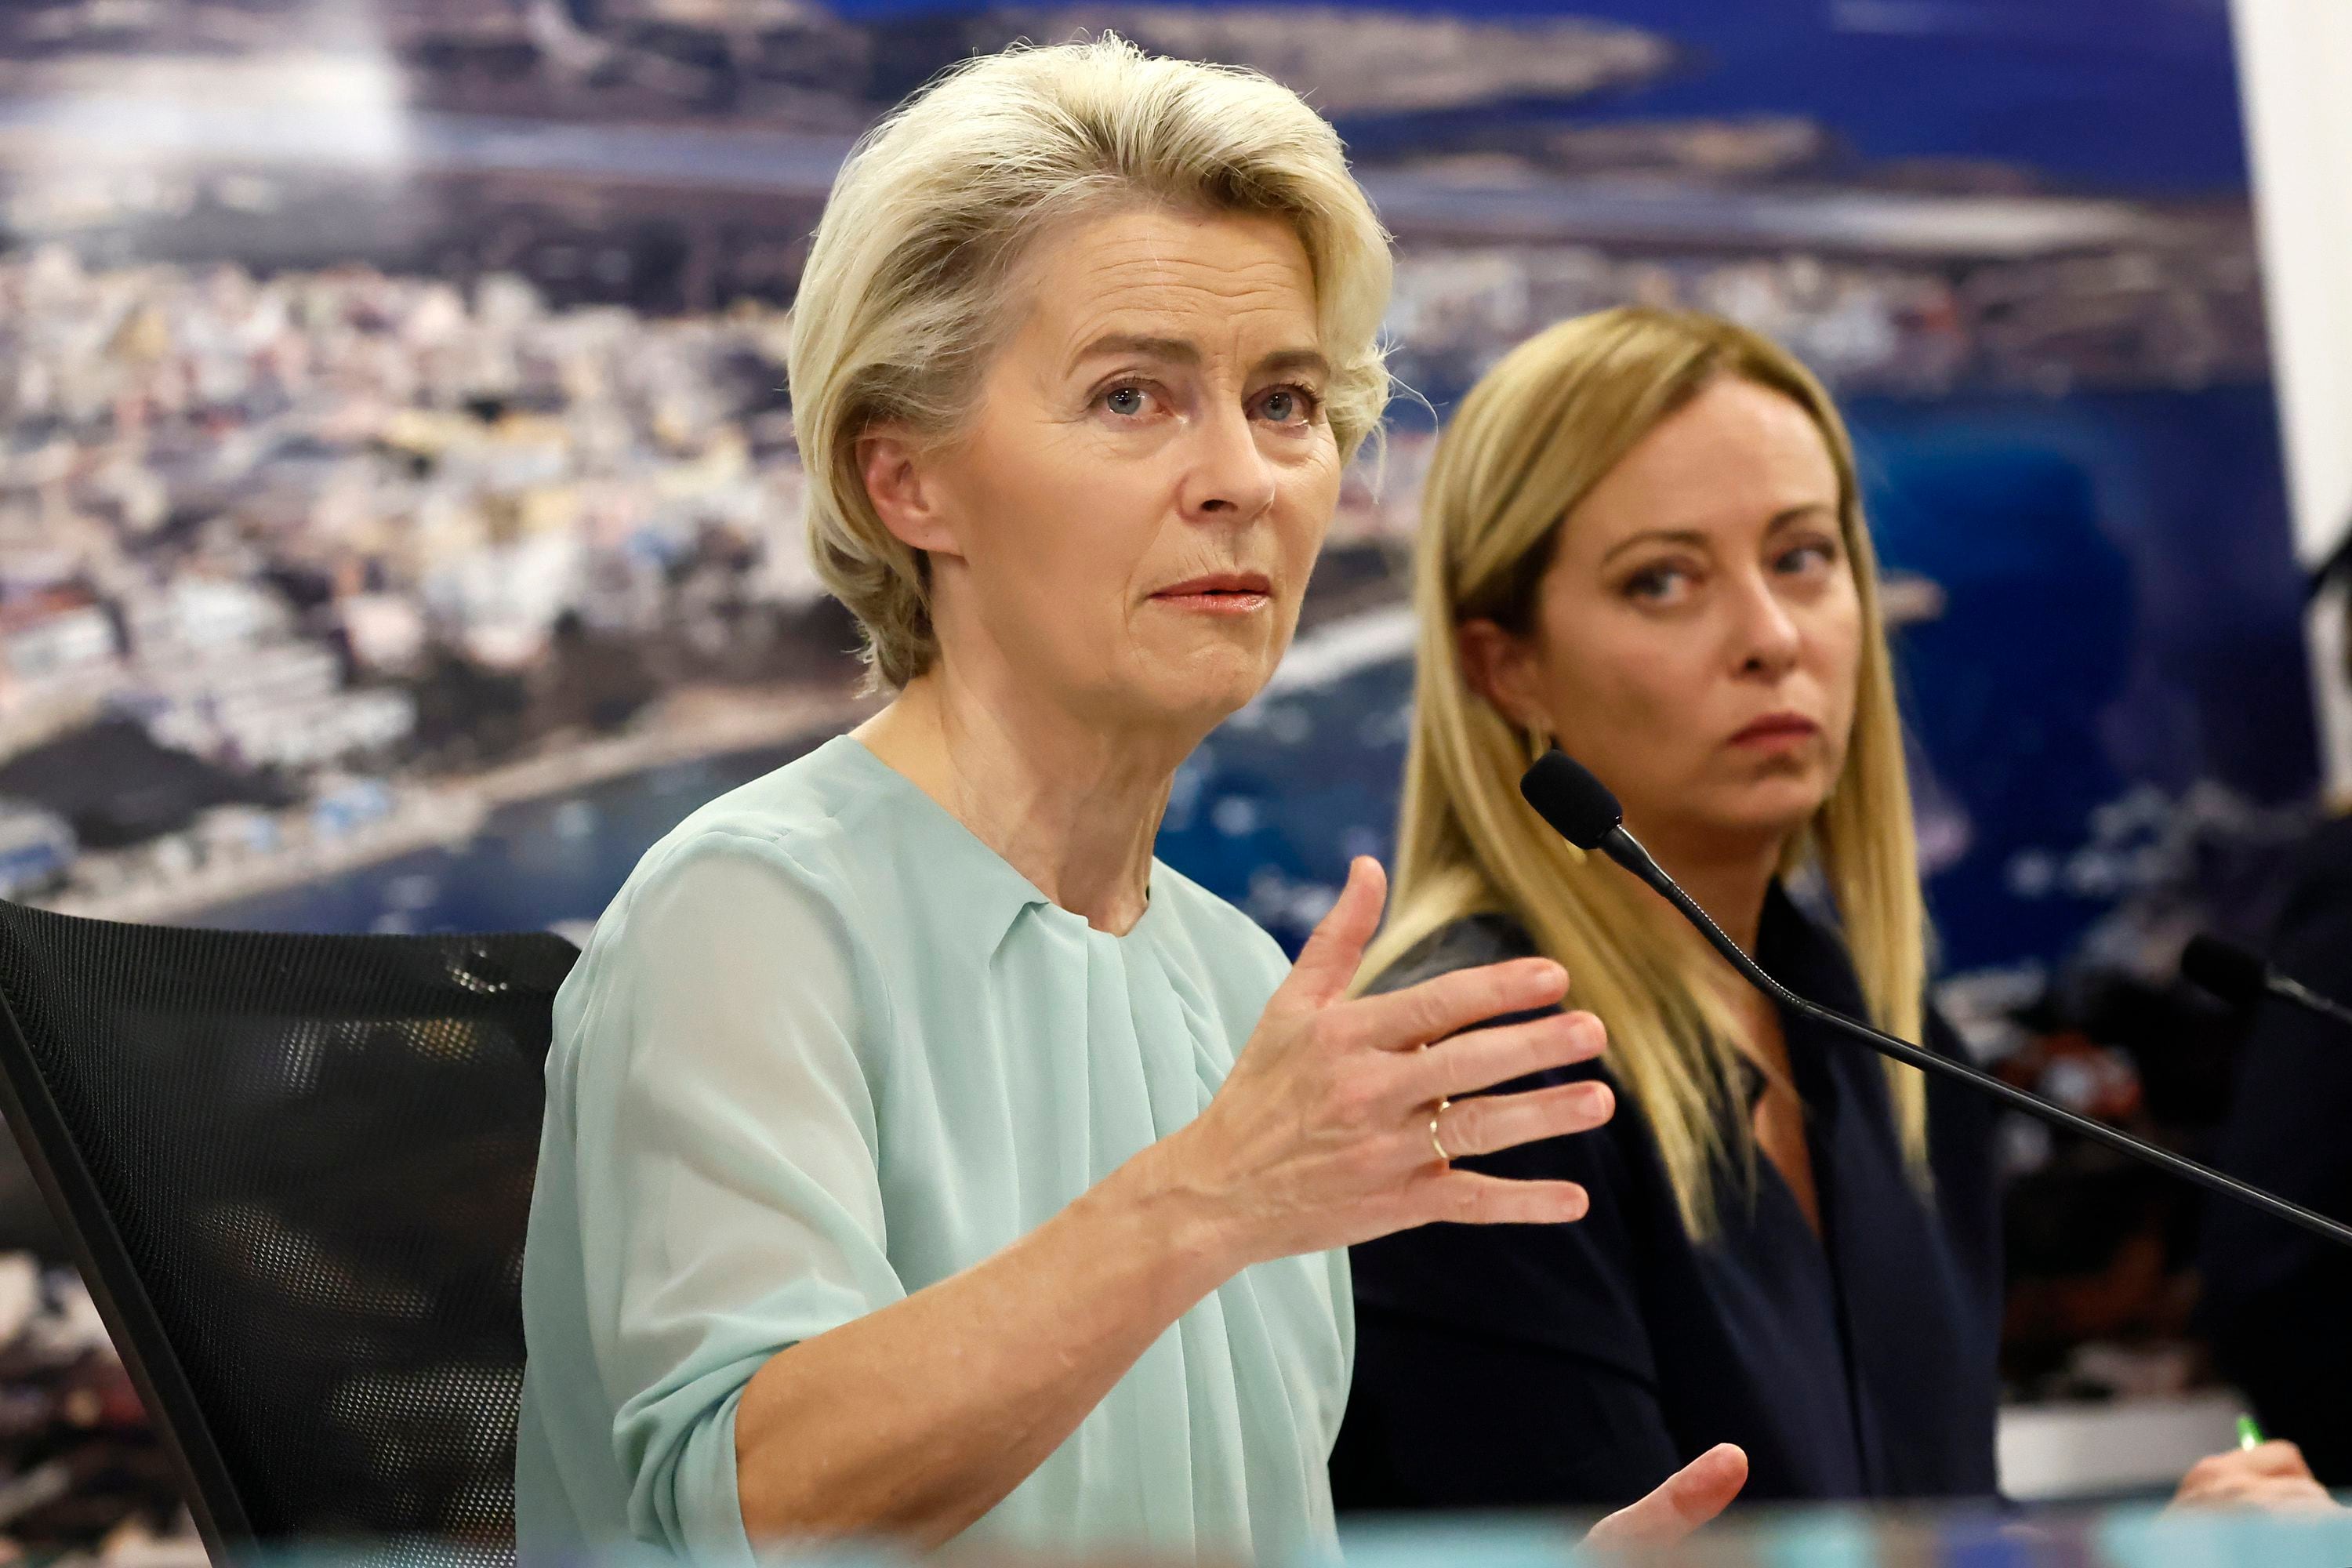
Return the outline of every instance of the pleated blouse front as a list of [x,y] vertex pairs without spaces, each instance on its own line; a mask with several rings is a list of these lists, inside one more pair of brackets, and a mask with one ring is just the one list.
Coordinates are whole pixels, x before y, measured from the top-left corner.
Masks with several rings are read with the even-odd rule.
[[[517,1458],[519,1536],[526,1552],[633,1540],[718,1563],[750,1560],[737,1495],[734,1415],[745,1384],[773,1355],[980,1262],[1046,1220],[1140,1150],[1203,1110],[1287,968],[1279,949],[1239,910],[1155,863],[1147,913],[1124,937],[1103,933],[1058,906],[858,741],[844,736],[701,808],[647,853],[607,911],[560,996],[523,1286],[529,1357]],[[1286,1554],[1332,1541],[1326,1462],[1345,1402],[1353,1332],[1344,1254],[1321,1254],[1249,1268],[1200,1303],[1154,1342],[1069,1438],[965,1537],[1018,1549]]]

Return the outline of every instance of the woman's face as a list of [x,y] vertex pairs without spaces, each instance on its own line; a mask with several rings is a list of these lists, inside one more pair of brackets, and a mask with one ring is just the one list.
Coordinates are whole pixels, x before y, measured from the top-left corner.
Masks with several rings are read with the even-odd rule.
[[1838,474],[1821,435],[1799,404],[1751,383],[1724,378],[1645,437],[1566,518],[1539,590],[1532,635],[1515,638],[1486,621],[1465,626],[1462,644],[1472,676],[1521,723],[1538,722],[1618,795],[1633,828],[1663,853],[1775,850],[1824,803],[1843,764],[1853,719],[1864,626],[1857,589],[1840,528]]
[[1012,280],[1020,322],[986,373],[975,418],[947,449],[927,452],[869,441],[865,471],[878,509],[898,535],[930,553],[935,622],[948,667],[1019,684],[1100,725],[1172,725],[1202,732],[1259,691],[1284,652],[1339,490],[1340,456],[1322,406],[1328,379],[1309,261],[1292,228],[1276,218],[1132,209],[1074,223],[1036,241]]

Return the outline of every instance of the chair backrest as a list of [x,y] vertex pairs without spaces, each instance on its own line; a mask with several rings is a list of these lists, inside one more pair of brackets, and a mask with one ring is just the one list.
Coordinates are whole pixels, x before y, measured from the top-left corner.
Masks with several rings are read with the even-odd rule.
[[578,954],[556,936],[324,936],[206,931],[90,921],[0,902],[0,1104],[69,1237],[118,1346],[189,1484],[192,1510],[215,1559],[258,1542],[364,1542],[372,1558],[423,1564],[512,1560],[512,1466],[523,1357],[519,1288],[554,993]]

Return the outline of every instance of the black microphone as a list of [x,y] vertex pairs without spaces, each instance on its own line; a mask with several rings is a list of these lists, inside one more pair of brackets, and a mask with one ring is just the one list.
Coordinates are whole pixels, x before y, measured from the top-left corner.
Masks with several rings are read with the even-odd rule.
[[2247,1009],[2266,994],[2283,998],[2313,1013],[2352,1027],[2352,1009],[2312,990],[2271,968],[2256,954],[2213,937],[2200,934],[2189,941],[2180,959],[2180,973],[2187,980],[2237,1009]]
[[1564,753],[1553,751],[1538,761],[1521,779],[1521,794],[1538,815],[1578,848],[1601,851],[1666,899],[1747,981],[1786,1007],[1828,1025],[1902,1063],[1969,1085],[2018,1110],[2268,1213],[2342,1245],[2352,1246],[2351,1226],[2049,1101],[1966,1064],[1888,1035],[1801,997],[1765,972],[1664,871],[1622,826],[1621,806],[1599,778]]

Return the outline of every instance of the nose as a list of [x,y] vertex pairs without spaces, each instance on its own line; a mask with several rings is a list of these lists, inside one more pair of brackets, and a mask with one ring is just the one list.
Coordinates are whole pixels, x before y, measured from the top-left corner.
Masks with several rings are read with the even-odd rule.
[[1743,575],[1735,599],[1737,622],[1733,629],[1739,672],[1777,680],[1797,666],[1801,652],[1803,635],[1792,610],[1768,573],[1759,571]]
[[1261,449],[1245,410],[1234,405],[1199,421],[1194,426],[1191,463],[1183,479],[1178,500],[1188,521],[1223,523],[1245,522],[1262,516],[1274,503],[1277,488],[1274,468]]

